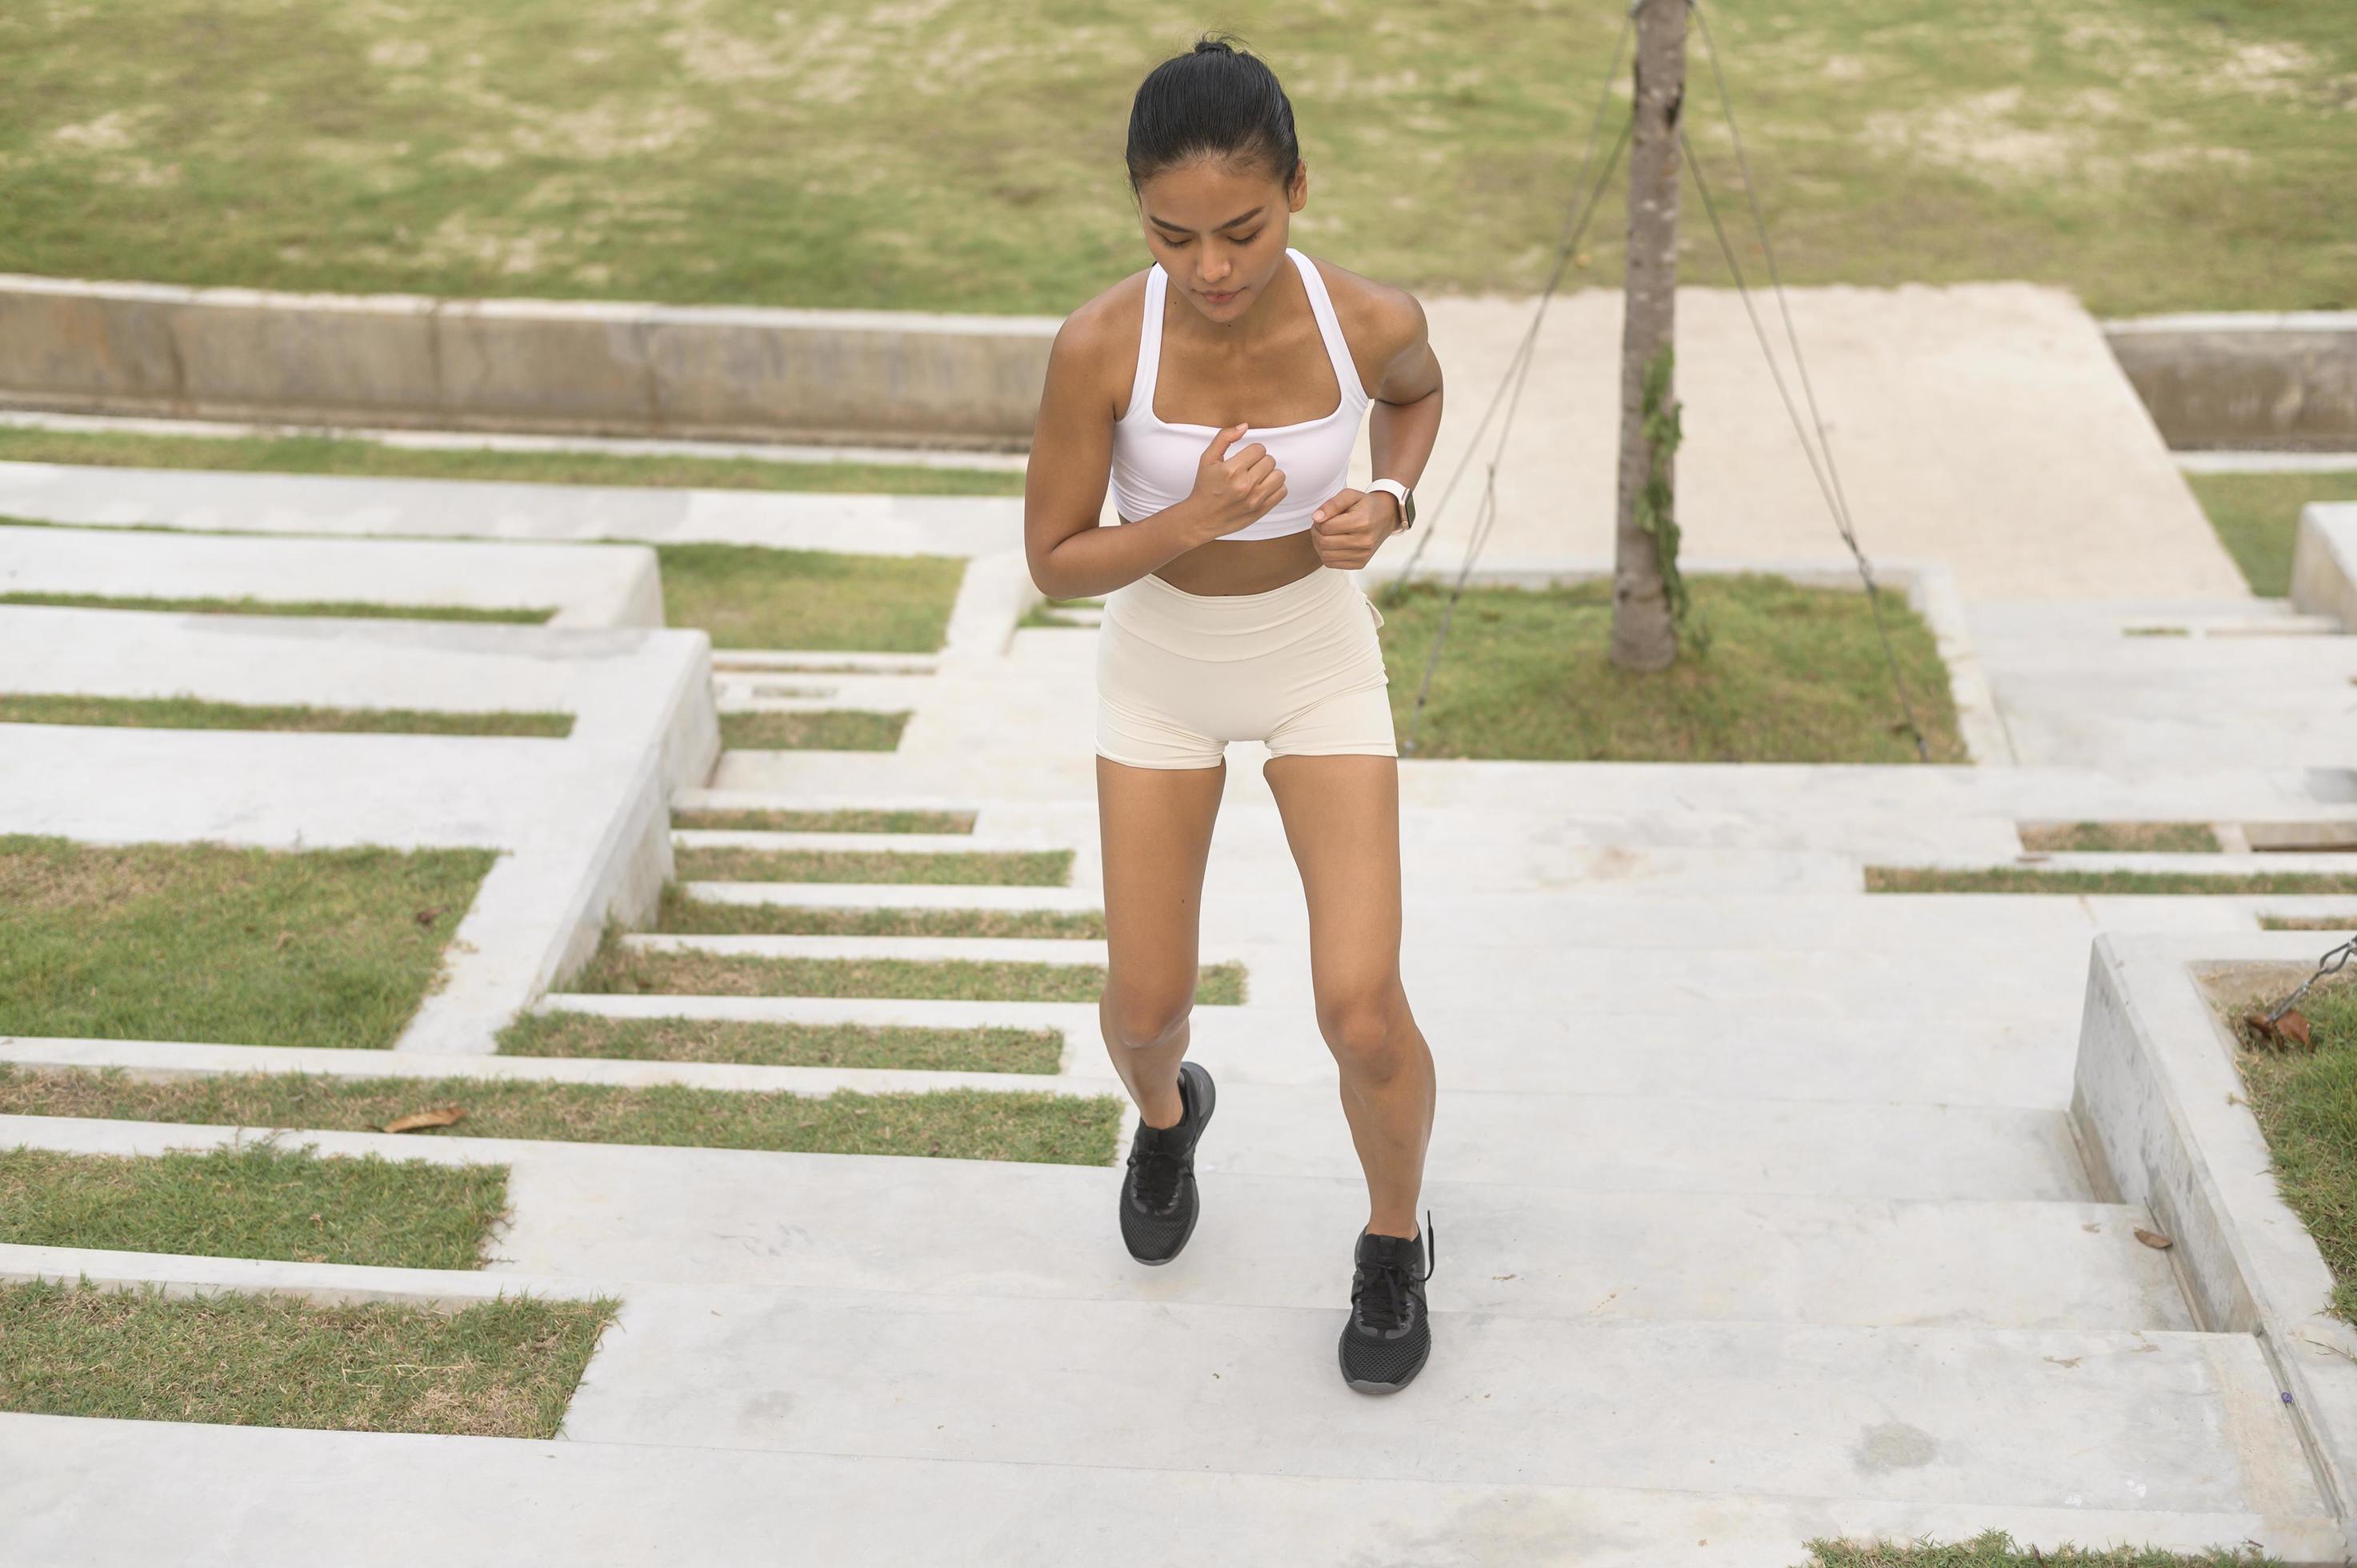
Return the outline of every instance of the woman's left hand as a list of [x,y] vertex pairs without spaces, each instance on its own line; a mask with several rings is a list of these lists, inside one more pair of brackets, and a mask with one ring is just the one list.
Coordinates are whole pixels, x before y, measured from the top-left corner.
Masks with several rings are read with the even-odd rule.
[[1345,488],[1320,505],[1313,514],[1310,531],[1313,546],[1324,565],[1340,570],[1356,570],[1365,565],[1383,541],[1397,531],[1398,502],[1387,489],[1370,492]]

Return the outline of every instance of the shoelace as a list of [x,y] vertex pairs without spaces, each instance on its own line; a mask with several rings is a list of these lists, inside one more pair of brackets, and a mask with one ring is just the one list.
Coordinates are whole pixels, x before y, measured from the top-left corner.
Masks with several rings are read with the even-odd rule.
[[1401,1326],[1406,1319],[1409,1284],[1428,1282],[1437,1265],[1437,1232],[1428,1210],[1423,1231],[1423,1247],[1426,1262],[1422,1275],[1412,1274],[1405,1265],[1394,1262],[1379,1262],[1364,1266],[1361,1277],[1353,1284],[1353,1311],[1359,1321],[1373,1330],[1385,1331]]
[[1142,1128],[1146,1135],[1131,1154],[1129,1164],[1137,1174],[1136,1186],[1139,1198],[1147,1208],[1157,1210],[1167,1208],[1175,1201],[1192,1144],[1156,1136],[1157,1133],[1176,1133],[1177,1125],[1170,1129]]

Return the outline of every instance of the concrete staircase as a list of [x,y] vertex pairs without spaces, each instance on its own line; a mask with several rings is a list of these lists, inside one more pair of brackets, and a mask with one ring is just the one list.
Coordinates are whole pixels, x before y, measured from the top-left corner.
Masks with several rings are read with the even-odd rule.
[[[826,1539],[878,1501],[935,1520],[934,1549],[991,1552],[1009,1493],[1051,1507],[1023,1561],[1200,1560],[1182,1509],[1208,1496],[1250,1523],[1244,1560],[1794,1564],[1811,1534],[2012,1531],[2024,1541],[2136,1541],[2188,1549],[2254,1539],[2295,1562],[2341,1562],[2341,1541],[2255,1340],[2201,1331],[2137,1210],[2093,1190],[2065,1110],[2091,935],[2104,928],[2241,930],[2285,899],[1864,895],[1865,864],[2012,864],[2017,820],[2357,817],[2328,726],[2356,701],[2357,642],[2262,604],[2156,607],[1987,606],[1974,616],[1982,656],[2028,768],[1900,769],[1412,764],[1405,771],[1406,985],[1438,1058],[1441,1091],[1426,1198],[1439,1236],[1433,1362],[1411,1391],[1378,1402],[1345,1390],[1331,1363],[1363,1195],[1310,1007],[1299,887],[1250,746],[1236,746],[1204,902],[1204,959],[1248,965],[1250,1001],[1197,1011],[1196,1052],[1221,1079],[1222,1112],[1200,1153],[1206,1217],[1184,1256],[1153,1272],[1127,1261],[1114,1228],[1114,1171],[689,1151],[517,1150],[519,1271],[640,1281],[567,1416],[573,1446],[759,1454],[833,1477]],[[1100,896],[1084,729],[1092,632],[1022,630],[999,660],[942,668],[895,755],[729,754],[693,805],[961,805],[980,814],[957,848],[1071,846],[1075,885],[1049,889],[694,884],[694,897],[839,905],[1086,908]],[[547,1004],[636,1014],[1060,1026],[1068,1039],[1058,1090],[1117,1094],[1087,1005],[560,995]],[[634,941],[743,952],[1102,961],[1101,943],[644,936]],[[679,842],[798,845],[843,836],[727,833]],[[2283,856],[2201,856],[2205,870],[2284,865]],[[886,834],[861,847],[952,847]]]

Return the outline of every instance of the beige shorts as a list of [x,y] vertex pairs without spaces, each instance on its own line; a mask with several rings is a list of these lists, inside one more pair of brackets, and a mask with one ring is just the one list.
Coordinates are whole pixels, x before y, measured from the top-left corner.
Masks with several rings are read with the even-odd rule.
[[1150,573],[1106,596],[1097,651],[1097,754],[1129,766],[1167,768],[1218,767],[1229,740],[1261,740],[1274,755],[1397,754],[1386,673],[1376,631],[1383,618],[1349,573],[1321,565],[1292,583],[1262,593],[1230,596],[1192,595]]

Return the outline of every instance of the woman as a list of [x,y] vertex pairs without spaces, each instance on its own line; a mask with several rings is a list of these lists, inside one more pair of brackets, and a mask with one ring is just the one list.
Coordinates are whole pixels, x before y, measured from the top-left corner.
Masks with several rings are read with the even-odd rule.
[[[1415,1218],[1434,1104],[1433,1062],[1402,988],[1396,750],[1374,607],[1349,575],[1414,519],[1412,488],[1430,455],[1441,413],[1441,375],[1413,295],[1307,257],[1288,246],[1289,216],[1306,207],[1308,183],[1287,98],[1265,64],[1211,37],[1150,72],[1134,100],[1125,156],[1152,265],[1073,310],[1054,338],[1027,477],[1026,547],[1034,583],[1049,597],[1106,596],[1098,648],[1097,775],[1110,960],[1100,1019],[1113,1064],[1141,1113],[1119,1196],[1122,1236],[1139,1262],[1167,1263],[1189,1239],[1199,1210],[1193,1154],[1215,1103],[1210,1073],[1186,1058],[1198,961],[1199,903],[1230,739],[1263,740],[1272,753],[1265,769],[1306,889],[1318,1023],[1339,1064],[1341,1099],[1370,1190],[1338,1357],[1351,1387],[1390,1392],[1414,1378],[1428,1354],[1426,1245]],[[1344,486],[1361,415],[1369,408],[1373,487]],[[1121,525],[1098,526],[1109,478]]]

